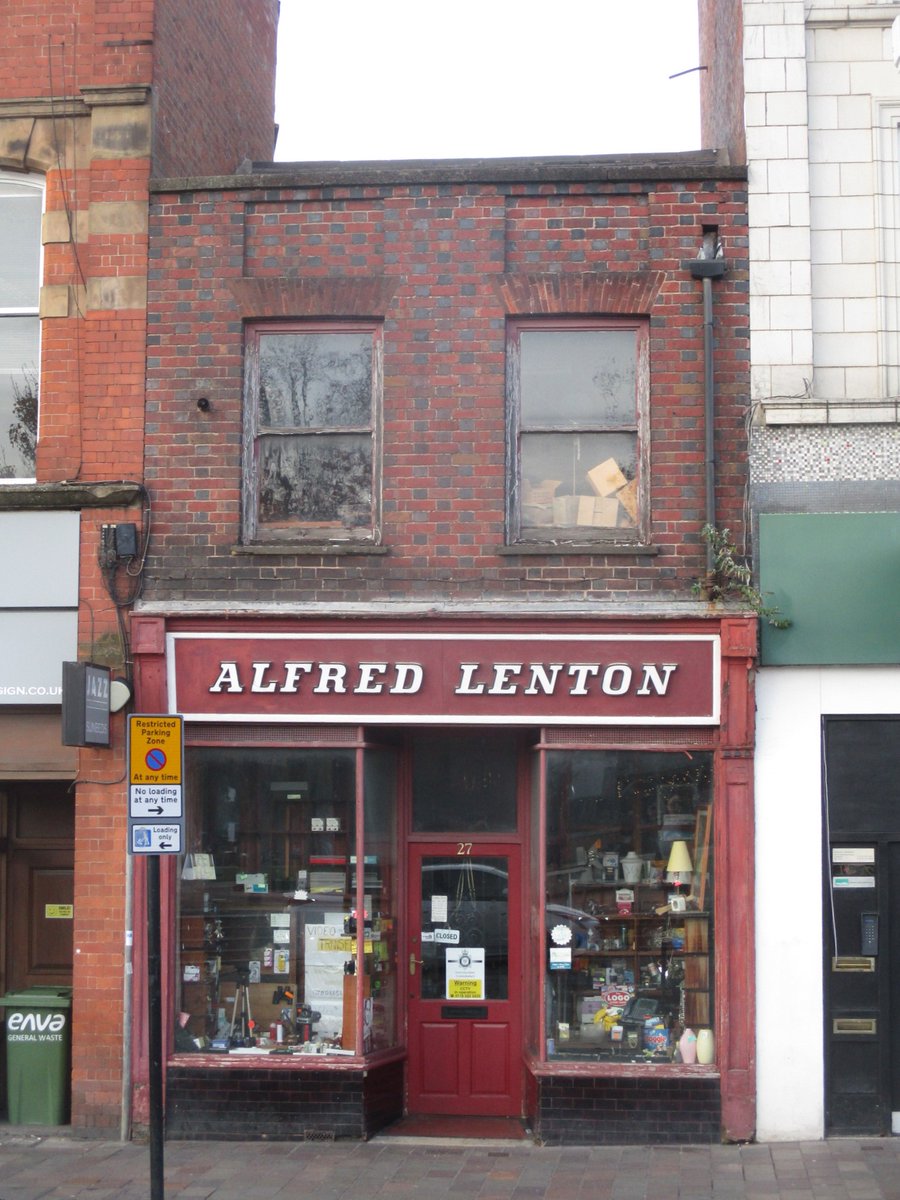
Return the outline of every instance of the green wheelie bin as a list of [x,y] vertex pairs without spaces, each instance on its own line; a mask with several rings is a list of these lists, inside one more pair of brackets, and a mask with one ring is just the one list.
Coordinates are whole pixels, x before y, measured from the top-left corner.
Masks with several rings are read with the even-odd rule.
[[33,1125],[62,1125],[68,1120],[69,1090],[70,1034],[72,989],[68,987],[41,986],[29,988],[0,997],[0,1005],[5,1010],[7,1086],[7,1113],[10,1124]]

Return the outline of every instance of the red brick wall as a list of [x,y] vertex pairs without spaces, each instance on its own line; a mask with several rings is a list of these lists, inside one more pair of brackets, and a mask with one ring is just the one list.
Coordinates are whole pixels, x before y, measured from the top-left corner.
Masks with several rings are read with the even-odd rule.
[[701,118],[701,138],[703,147],[727,150],[732,164],[746,163],[746,146],[744,122],[744,97],[742,43],[742,0],[699,0],[699,18],[700,61],[707,69],[700,74]]
[[154,174],[160,177],[233,174],[242,158],[269,161],[274,153],[274,86],[278,0],[156,0],[155,47],[155,70],[157,105],[154,150]]
[[[705,568],[702,290],[682,264],[697,255],[704,225],[718,225],[729,267],[724,280],[716,282],[718,521],[740,536],[746,479],[747,325],[745,189],[737,179],[638,181],[632,178],[602,182],[499,186],[477,183],[329,187],[159,196],[155,218],[150,310],[146,466],[154,503],[154,537],[145,596],[153,600],[369,601],[381,600],[647,597],[651,592],[686,599]],[[535,274],[573,283],[556,289],[564,297],[579,290],[584,272],[663,271],[663,282],[650,316],[653,556],[588,554],[503,555],[505,475],[505,311],[499,287]],[[327,312],[337,317],[372,278],[388,297],[384,327],[384,423],[383,556],[340,554],[264,557],[231,553],[240,542],[242,366],[242,317]],[[550,311],[568,311],[563,299],[547,301]],[[211,411],[198,412],[196,398],[208,397]]]
[[[91,482],[142,478],[146,323],[144,298],[148,261],[146,210],[150,174],[149,105],[141,89],[153,86],[156,144],[164,172],[230,171],[244,154],[266,158],[272,153],[276,0],[5,0],[0,7],[0,100],[53,98],[61,103],[58,121],[39,103],[2,122],[1,164],[45,173],[47,219],[53,231],[44,248],[45,319],[42,324],[38,482]],[[72,1056],[72,1122],[78,1130],[117,1135],[121,1121],[126,856],[124,717],[113,717],[113,748],[80,752],[78,780],[73,789],[76,814],[74,1008]],[[103,522],[142,522],[139,509],[84,509],[81,520],[79,656],[125,670],[116,610],[100,576],[97,560]],[[90,88],[133,88],[126,106],[91,107],[83,102]]]
[[148,86],[151,81],[154,0],[5,0],[0,10],[0,94],[4,99],[78,95],[81,87],[143,84]]

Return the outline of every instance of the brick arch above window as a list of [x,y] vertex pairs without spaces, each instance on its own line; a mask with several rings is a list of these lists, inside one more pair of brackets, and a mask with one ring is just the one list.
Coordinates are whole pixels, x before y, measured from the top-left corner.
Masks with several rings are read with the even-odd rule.
[[333,277],[299,278],[273,277],[269,278],[232,280],[228,284],[242,319],[292,318],[297,319],[308,317],[324,319],[385,316],[390,307],[400,281],[396,278],[380,276],[355,276],[340,278]]
[[643,271],[639,272],[602,272],[506,274],[494,277],[493,283],[498,297],[508,315],[649,315],[666,278],[664,271]]

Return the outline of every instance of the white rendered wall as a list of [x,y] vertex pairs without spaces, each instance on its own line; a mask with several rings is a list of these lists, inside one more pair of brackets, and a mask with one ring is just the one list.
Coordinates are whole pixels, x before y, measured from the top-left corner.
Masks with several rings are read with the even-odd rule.
[[767,420],[786,406],[793,412],[812,391],[812,316],[810,262],[809,174],[805,0],[743,0],[743,39],[750,255],[751,399],[766,407]]
[[824,1137],[824,1097],[822,949],[822,821],[820,719],[822,715],[896,714],[900,692],[900,667],[761,668],[757,677],[757,737],[755,767],[756,840],[756,973],[757,1137],[759,1141],[806,1140]]
[[872,0],[743,0],[745,100],[750,250],[751,394],[759,418],[769,424],[897,424],[900,383],[900,272],[898,268],[900,79],[894,61],[892,25],[900,4]]

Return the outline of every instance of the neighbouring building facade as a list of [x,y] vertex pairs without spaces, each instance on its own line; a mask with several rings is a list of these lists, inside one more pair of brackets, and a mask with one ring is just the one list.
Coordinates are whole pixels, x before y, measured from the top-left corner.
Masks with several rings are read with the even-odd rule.
[[[267,1],[123,4],[102,0],[7,0],[0,21],[0,540],[5,556],[0,588],[0,995],[38,986],[71,988],[71,1122],[84,1133],[128,1130],[131,1117],[131,1007],[130,920],[131,871],[126,849],[124,716],[112,716],[107,745],[79,749],[62,743],[61,712],[63,662],[91,662],[131,683],[129,611],[137,595],[150,529],[150,499],[142,484],[150,171],[166,174],[231,171],[243,157],[272,154],[276,4]],[[0,1106],[7,1101],[0,1053]]]
[[[245,164],[240,175],[155,175],[150,226],[145,485],[153,500],[153,531],[131,628],[137,712],[184,716],[185,855],[161,861],[167,1130],[178,1137],[364,1137],[406,1113],[525,1117],[542,1142],[677,1142],[751,1138],[755,1132],[753,744],[757,617],[738,602],[703,598],[716,567],[702,533],[705,524],[743,538],[748,469],[745,421],[748,382],[745,172],[710,153],[612,158],[336,164]],[[136,1088],[146,1075],[146,1019],[135,1011]]]
[[900,679],[900,469],[897,232],[900,126],[897,25],[900,5],[881,2],[704,2],[700,5],[705,94],[704,143],[728,149],[732,162],[747,162],[750,248],[751,496],[761,586],[792,623],[785,631],[764,627],[757,684],[756,841],[758,1136],[762,1139],[900,1133],[900,1011],[898,1007],[900,835],[896,801]]

